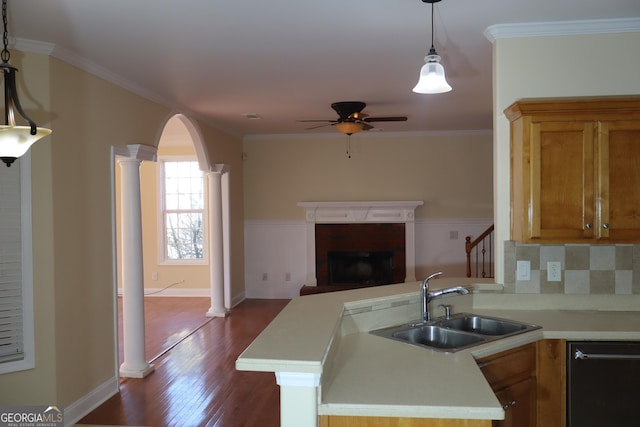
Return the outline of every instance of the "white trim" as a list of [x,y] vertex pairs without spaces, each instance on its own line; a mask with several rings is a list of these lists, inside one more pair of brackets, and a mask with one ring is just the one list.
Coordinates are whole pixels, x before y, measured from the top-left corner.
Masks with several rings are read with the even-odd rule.
[[66,406],[64,410],[64,426],[72,426],[85,416],[95,409],[107,400],[119,392],[119,380],[115,375],[70,405]]
[[242,292],[236,295],[231,298],[230,306],[231,308],[235,307],[241,303],[246,299],[246,292]]
[[110,171],[111,175],[110,180],[111,201],[112,253],[112,274],[113,282],[112,291],[116,291],[112,295],[112,307],[114,315],[112,321],[114,336],[113,346],[114,358],[114,373],[117,375],[120,363],[119,356],[119,336],[118,303],[117,299],[119,282],[118,261],[118,237],[116,200],[117,198],[116,190],[117,158],[124,156],[129,152],[123,147],[111,146],[110,157]]
[[282,387],[318,387],[320,383],[321,375],[322,374],[316,373],[288,372],[275,372],[276,380],[277,384]]
[[22,249],[21,259],[22,281],[22,311],[23,357],[19,360],[4,363],[0,363],[0,374],[25,370],[35,368],[34,300],[33,283],[33,261],[32,210],[31,197],[32,193],[31,172],[31,152],[27,151],[19,160],[20,174],[21,231]]
[[307,222],[316,224],[323,223],[385,223],[389,222],[396,223],[400,223],[413,222],[415,217],[415,209],[419,206],[424,205],[424,201],[330,201],[328,202],[300,202],[296,204],[305,209]]
[[640,32],[640,18],[624,18],[622,19],[586,20],[576,21],[539,22],[527,23],[498,24],[488,27],[484,32],[485,37],[492,43],[498,39],[529,37],[577,35],[604,34],[631,32]]
[[168,100],[140,85],[115,73],[108,69],[73,52],[56,44],[34,40],[19,38],[15,38],[14,46],[17,50],[36,53],[54,57],[89,73],[130,91],[147,99],[155,102],[166,107],[171,107],[173,104]]

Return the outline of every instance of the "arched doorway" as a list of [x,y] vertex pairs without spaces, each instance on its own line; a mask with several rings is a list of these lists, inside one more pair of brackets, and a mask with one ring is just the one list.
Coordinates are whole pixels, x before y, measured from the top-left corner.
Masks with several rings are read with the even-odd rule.
[[[137,214],[144,241],[143,259],[136,268],[143,271],[128,286],[123,275],[118,274],[118,288],[129,289],[128,294],[136,297],[127,298],[127,293],[122,291],[123,314],[129,313],[144,312],[143,296],[148,292],[156,293],[171,290],[174,294],[210,296],[211,305],[205,316],[212,317],[222,317],[227,315],[227,305],[230,276],[224,272],[229,267],[228,246],[228,200],[228,169],[222,165],[211,165],[201,134],[196,124],[182,114],[175,114],[167,120],[157,141],[157,162],[146,162],[128,158],[129,152],[125,149],[115,155],[121,155],[120,166],[128,165],[128,183],[116,184],[116,192],[120,197],[129,190],[125,186],[137,186],[139,194]],[[199,197],[202,201],[199,213],[188,212],[168,212],[163,206],[167,205],[166,179],[166,164],[175,169],[176,165],[195,171],[191,181],[200,179],[201,187],[199,196],[191,192],[187,194],[170,194],[174,199],[187,200],[191,197]],[[122,316],[122,332],[125,350],[119,353],[123,359],[120,368],[121,376],[143,377],[154,369],[144,360],[127,360],[127,348],[137,347],[137,351],[128,352],[135,355],[144,354],[145,326],[139,315],[134,314],[129,316]],[[166,218],[198,218],[197,222],[202,227],[200,231],[186,230],[194,236],[200,236],[201,241],[182,253],[179,246],[166,244],[170,241]],[[126,230],[119,224],[117,235],[118,259],[118,271],[122,272],[123,243],[127,241]],[[122,204],[117,218],[131,217],[131,213],[125,211],[130,208]],[[172,237],[178,236],[181,225],[171,229]],[[186,274],[185,266],[191,267],[192,271]],[[187,177],[187,187],[192,188]],[[180,276],[190,278],[180,280]]]

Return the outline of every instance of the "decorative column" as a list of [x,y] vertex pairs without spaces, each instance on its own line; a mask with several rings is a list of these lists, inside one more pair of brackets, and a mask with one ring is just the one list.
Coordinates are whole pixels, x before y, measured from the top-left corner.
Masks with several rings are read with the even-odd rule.
[[121,191],[122,195],[121,218],[122,287],[124,360],[120,367],[120,375],[124,377],[143,378],[154,370],[154,366],[146,362],[145,355],[144,295],[142,233],[140,178],[140,165],[143,160],[155,160],[156,148],[138,145],[127,146],[128,150],[128,157],[117,159],[121,169]]
[[321,374],[315,373],[281,372],[276,372],[276,381],[280,388],[280,399],[281,427],[318,427],[318,414],[317,410],[318,400],[318,389],[320,382]]
[[224,271],[225,265],[224,261],[223,228],[222,193],[222,175],[228,171],[227,167],[222,164],[215,164],[212,171],[207,172],[209,195],[209,226],[210,272],[210,285],[211,305],[206,315],[208,317],[228,317],[228,312],[224,305],[224,280],[225,276]]

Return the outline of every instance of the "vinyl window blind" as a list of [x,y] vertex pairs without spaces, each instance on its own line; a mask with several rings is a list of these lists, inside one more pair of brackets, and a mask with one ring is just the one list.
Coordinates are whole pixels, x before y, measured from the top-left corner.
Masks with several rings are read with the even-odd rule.
[[22,255],[22,244],[21,185],[20,162],[16,161],[10,168],[0,163],[0,363],[18,360],[24,358],[23,317]]

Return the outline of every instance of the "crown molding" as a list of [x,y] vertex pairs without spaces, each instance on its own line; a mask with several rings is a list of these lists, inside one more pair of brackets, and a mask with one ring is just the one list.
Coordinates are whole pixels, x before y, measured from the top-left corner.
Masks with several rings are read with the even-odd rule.
[[56,44],[27,39],[15,38],[14,45],[17,50],[46,55],[54,57],[62,61],[114,84],[140,96],[157,103],[169,107],[172,104],[155,93],[115,73],[100,65]]
[[604,34],[631,32],[640,32],[640,18],[625,18],[623,19],[585,20],[579,21],[536,22],[532,23],[497,24],[489,27],[484,31],[485,37],[492,43],[498,39],[529,37],[550,36]]
[[14,38],[11,43],[17,50],[51,56],[73,66],[142,97],[148,100],[169,108],[182,110],[184,114],[208,124],[234,137],[241,138],[242,136],[213,120],[198,113],[191,111],[183,106],[176,106],[170,101],[160,96],[156,93],[136,83],[121,76],[102,66],[58,45],[52,43],[20,38]]

